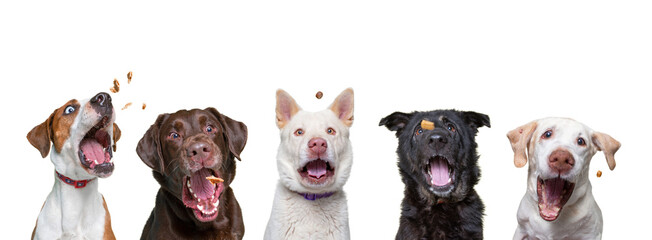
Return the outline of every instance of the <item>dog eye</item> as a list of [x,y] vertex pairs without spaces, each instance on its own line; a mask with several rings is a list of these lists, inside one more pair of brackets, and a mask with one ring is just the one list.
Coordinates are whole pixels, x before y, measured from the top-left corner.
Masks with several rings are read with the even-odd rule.
[[327,133],[331,135],[335,135],[336,133],[336,131],[332,128],[328,128],[327,131]]
[[71,106],[67,106],[64,111],[64,115],[67,115],[72,113],[76,110],[75,107]]
[[454,125],[449,123],[448,125],[447,123],[447,129],[450,131],[455,132],[456,130]]
[[295,136],[300,136],[304,134],[304,131],[301,129],[297,129],[294,133]]
[[212,133],[214,129],[213,128],[211,125],[208,125],[205,130],[206,130],[207,133]]
[[178,133],[174,132],[173,132],[168,135],[168,139],[176,140],[176,139],[180,138],[180,135]]
[[419,128],[416,129],[415,134],[415,135],[419,135],[423,133],[423,129],[419,127]]
[[546,139],[551,137],[552,135],[552,130],[548,130],[540,137],[543,139],[545,138]]
[[585,140],[584,139],[580,137],[580,138],[577,139],[577,144],[581,146],[585,146],[586,144]]

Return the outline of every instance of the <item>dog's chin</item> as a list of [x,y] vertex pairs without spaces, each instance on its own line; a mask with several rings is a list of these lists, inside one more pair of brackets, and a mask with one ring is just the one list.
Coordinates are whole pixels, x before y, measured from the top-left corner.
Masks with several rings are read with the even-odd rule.
[[335,177],[335,168],[330,161],[319,159],[314,160],[310,161],[305,164],[297,169],[300,177],[300,181],[303,186],[310,189],[319,189],[328,187],[334,183]]
[[423,172],[427,185],[427,189],[432,193],[439,197],[450,197],[452,190],[453,192],[455,181],[455,173],[454,169],[450,166],[448,158],[440,155],[438,155],[428,159],[424,167]]
[[205,178],[208,177],[219,177],[213,169],[203,168],[187,176],[183,177],[183,181],[182,200],[185,206],[191,210],[196,218],[198,220],[202,222],[209,222],[215,220],[219,213],[218,209],[220,203],[219,199],[224,188],[223,183],[214,184]]
[[538,205],[540,216],[547,221],[553,221],[557,219],[563,207],[572,195],[575,185],[576,184],[558,177],[551,178],[543,180],[540,176],[537,179],[537,185]]
[[92,127],[88,130],[80,141],[78,147],[78,155],[81,166],[91,175],[103,178],[109,177],[112,173],[114,169],[114,163],[111,162],[113,155],[113,149],[111,145],[111,136],[108,131],[108,127],[112,124],[108,116],[104,116]]

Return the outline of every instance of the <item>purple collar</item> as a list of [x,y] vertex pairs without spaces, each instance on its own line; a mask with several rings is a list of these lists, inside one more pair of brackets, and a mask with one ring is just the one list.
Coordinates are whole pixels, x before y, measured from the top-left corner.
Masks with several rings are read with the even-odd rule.
[[312,201],[322,198],[325,198],[329,197],[335,193],[336,192],[328,192],[320,194],[308,193],[296,193],[302,196],[307,200]]

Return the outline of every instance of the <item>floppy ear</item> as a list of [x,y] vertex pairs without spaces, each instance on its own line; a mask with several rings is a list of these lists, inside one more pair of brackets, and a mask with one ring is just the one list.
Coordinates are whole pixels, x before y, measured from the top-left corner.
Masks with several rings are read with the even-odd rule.
[[507,136],[511,144],[512,148],[514,152],[514,165],[519,168],[523,167],[527,162],[527,148],[529,144],[533,134],[537,126],[537,122],[533,121],[529,123],[519,127],[507,133]]
[[354,117],[353,113],[354,109],[354,93],[352,88],[347,88],[339,95],[329,107],[334,114],[347,126],[349,127],[352,125]]
[[461,112],[461,116],[464,121],[465,122],[476,129],[483,126],[491,127],[490,124],[490,120],[489,116],[484,114],[471,111],[463,111],[465,112]]
[[27,134],[27,138],[31,145],[38,149],[42,157],[45,158],[48,154],[50,150],[51,143],[52,137],[51,126],[56,109],[44,122],[36,126]]
[[164,172],[164,165],[160,146],[159,133],[159,129],[161,124],[168,114],[160,114],[154,124],[153,123],[150,127],[140,140],[139,140],[136,151],[138,155],[145,164],[149,167],[158,172]]
[[413,115],[414,114],[410,114],[401,112],[395,112],[381,119],[379,123],[379,126],[385,126],[391,131],[396,131],[396,137],[399,137],[403,130],[405,126],[406,126]]
[[614,155],[621,145],[619,142],[607,134],[598,132],[594,132],[592,135],[592,141],[597,147],[598,151],[603,151],[607,161],[610,171],[614,169],[616,165]]
[[119,139],[120,139],[121,135],[121,131],[117,124],[115,123],[113,123],[113,145],[112,147],[114,152],[118,151],[117,150],[117,146],[116,144]]
[[276,93],[276,122],[279,129],[283,128],[291,119],[301,108],[297,104],[295,101],[288,93],[281,89],[278,89]]
[[205,109],[205,111],[211,112],[222,124],[224,126],[227,143],[230,151],[238,160],[241,160],[240,155],[244,148],[246,144],[248,136],[248,131],[247,126],[243,123],[232,119],[227,116],[222,114],[218,112],[215,108],[210,107]]

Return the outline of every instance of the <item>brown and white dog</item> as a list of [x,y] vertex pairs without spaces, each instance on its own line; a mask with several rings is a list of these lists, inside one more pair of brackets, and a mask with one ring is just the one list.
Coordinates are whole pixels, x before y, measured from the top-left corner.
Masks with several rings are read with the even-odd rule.
[[[33,128],[26,137],[29,141],[40,153],[44,159],[50,153],[50,158],[55,167],[55,180],[54,185],[43,206],[32,234],[32,239],[115,239],[111,226],[110,216],[104,198],[98,191],[98,177],[105,178],[112,174],[114,167],[112,160],[115,144],[120,137],[121,133],[114,121],[115,115],[110,96],[106,93],[99,93],[90,99],[82,100],[72,99],[57,109],[42,123]],[[52,142],[53,147],[50,151]]]
[[518,225],[513,239],[601,239],[603,222],[601,211],[592,194],[592,187],[588,178],[590,161],[597,151],[603,151],[610,169],[615,169],[614,153],[620,148],[620,143],[608,135],[600,132],[595,131],[581,123],[568,118],[545,118],[528,123],[511,131],[507,135],[511,143],[514,153],[514,162],[517,167],[523,167],[529,160],[527,191],[520,204],[517,215]]

